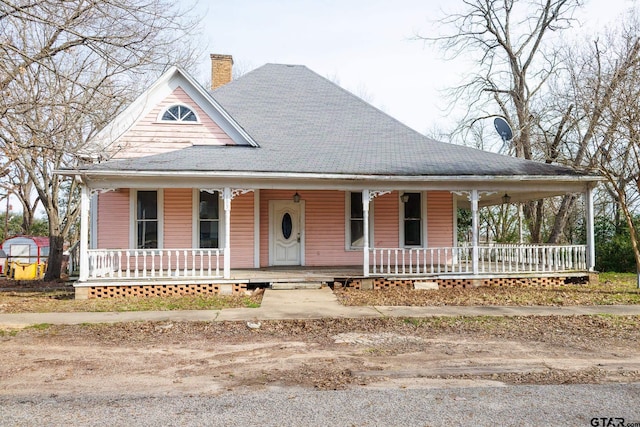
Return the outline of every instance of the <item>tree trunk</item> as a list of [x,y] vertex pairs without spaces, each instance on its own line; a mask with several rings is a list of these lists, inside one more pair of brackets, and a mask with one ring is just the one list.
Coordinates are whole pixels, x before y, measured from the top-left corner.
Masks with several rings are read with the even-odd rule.
[[45,281],[52,281],[59,280],[61,276],[61,270],[63,258],[64,240],[63,236],[50,234],[49,238],[50,244],[50,249],[47,268],[44,278]]
[[523,212],[529,228],[531,243],[541,243],[542,239],[541,233],[542,229],[543,211],[543,200],[536,201],[531,201],[523,204]]
[[23,234],[28,235],[30,235],[32,231],[33,223],[33,212],[29,209],[23,209],[23,219],[21,227],[22,229]]
[[572,208],[575,201],[575,196],[571,195],[565,195],[562,200],[560,207],[555,217],[553,228],[550,235],[548,239],[548,243],[557,244],[560,240],[562,234],[566,226],[569,214]]
[[[633,215],[629,208],[629,207],[624,189],[616,188],[620,202],[620,207],[624,214],[629,230],[631,243],[634,254],[634,258],[636,262],[637,280],[637,286],[640,290],[640,243],[638,240],[638,231],[633,220]],[[638,186],[640,189],[640,178],[638,181]]]

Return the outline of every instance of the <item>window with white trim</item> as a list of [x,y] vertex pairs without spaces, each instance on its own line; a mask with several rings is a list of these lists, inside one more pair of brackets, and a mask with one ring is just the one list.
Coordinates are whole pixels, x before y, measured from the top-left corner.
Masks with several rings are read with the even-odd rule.
[[190,108],[184,105],[180,104],[176,104],[169,107],[161,114],[160,121],[167,122],[189,122],[194,123],[199,121],[194,111]]
[[155,249],[159,247],[159,225],[158,192],[154,190],[150,191],[136,191],[136,219],[135,226],[136,248],[141,249]]
[[[364,212],[362,200],[362,192],[347,192],[346,203],[346,249],[354,249],[363,248],[364,244]],[[373,225],[371,212],[373,211],[373,202],[370,202],[369,242],[373,242]]]
[[350,213],[349,217],[350,229],[350,247],[364,247],[364,214],[362,200],[362,192],[350,192]]
[[404,207],[403,211],[403,228],[404,246],[422,246],[423,240],[422,200],[422,193],[411,193],[405,192],[404,195],[408,201],[403,202]]
[[220,248],[220,199],[218,191],[213,191],[199,190],[198,217],[199,248]]

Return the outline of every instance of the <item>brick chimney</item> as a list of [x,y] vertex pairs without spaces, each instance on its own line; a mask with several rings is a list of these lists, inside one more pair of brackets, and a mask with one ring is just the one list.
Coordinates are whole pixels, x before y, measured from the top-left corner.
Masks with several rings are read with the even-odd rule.
[[231,55],[217,54],[210,54],[211,62],[211,89],[213,90],[232,81],[232,73],[233,59]]

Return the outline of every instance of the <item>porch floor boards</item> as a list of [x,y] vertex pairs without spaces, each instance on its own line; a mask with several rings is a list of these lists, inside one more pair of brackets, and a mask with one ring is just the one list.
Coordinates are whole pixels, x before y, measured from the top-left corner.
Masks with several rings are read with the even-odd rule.
[[363,270],[361,266],[336,267],[321,267],[287,266],[285,267],[272,267],[256,269],[231,269],[229,279],[213,276],[173,276],[156,274],[152,277],[148,273],[145,278],[140,272],[137,277],[116,277],[90,278],[84,282],[78,282],[75,286],[103,286],[112,284],[147,285],[161,282],[169,284],[227,283],[245,283],[249,284],[276,283],[291,283],[316,282],[331,283],[336,279],[363,278]]
[[336,279],[353,278],[358,278],[363,277],[363,268],[360,266],[336,267],[322,267],[288,266],[286,267],[274,267],[255,269],[231,269],[231,280],[240,281],[248,281],[248,283],[275,283],[298,282],[332,282]]

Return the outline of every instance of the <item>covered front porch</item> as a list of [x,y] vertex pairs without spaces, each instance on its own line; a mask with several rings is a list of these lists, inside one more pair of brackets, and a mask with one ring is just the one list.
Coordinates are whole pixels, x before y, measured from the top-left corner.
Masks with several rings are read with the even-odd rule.
[[[139,289],[131,295],[149,295],[140,289],[173,288],[169,294],[192,293],[193,289],[219,293],[240,292],[250,286],[289,282],[344,283],[358,287],[427,284],[441,286],[473,286],[496,283],[503,284],[556,279],[563,282],[567,277],[587,277],[594,265],[592,185],[588,182],[539,182],[533,191],[527,182],[507,182],[488,190],[464,189],[465,183],[408,181],[386,182],[383,190],[371,190],[352,182],[272,183],[268,189],[250,185],[222,187],[202,183],[190,188],[172,178],[162,192],[158,190],[158,228],[166,230],[158,233],[157,241],[169,247],[126,248],[126,241],[136,243],[135,191],[147,193],[159,184],[139,180],[132,191],[116,181],[100,188],[90,181],[83,186],[81,204],[80,274],[76,289],[125,288]],[[479,207],[500,204],[502,195],[509,192],[514,202],[563,194],[568,189],[574,193],[581,192],[584,198],[586,232],[586,245],[510,244],[480,243]],[[218,247],[172,246],[170,241],[198,242],[198,206],[202,201],[220,199],[220,215],[215,217],[221,234]],[[90,211],[97,212],[97,198],[106,195],[103,204],[113,211],[101,211],[118,219],[122,231],[104,228],[98,230]],[[456,207],[468,207],[472,220],[470,243],[457,244]],[[415,221],[419,245],[410,246],[403,229],[411,221]],[[408,193],[419,200],[416,204],[421,210],[414,219],[406,206]],[[111,249],[96,244],[96,234],[125,247]],[[168,227],[188,230],[191,235],[180,235]],[[121,289],[115,295],[129,294]],[[286,248],[294,248],[290,257]],[[287,265],[277,265],[283,258]],[[279,259],[282,249],[286,256]]]

